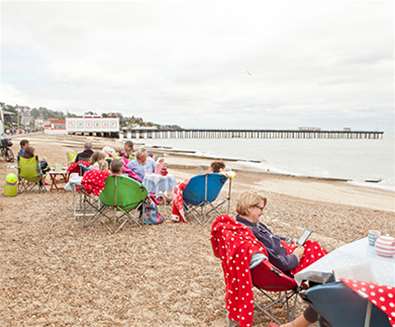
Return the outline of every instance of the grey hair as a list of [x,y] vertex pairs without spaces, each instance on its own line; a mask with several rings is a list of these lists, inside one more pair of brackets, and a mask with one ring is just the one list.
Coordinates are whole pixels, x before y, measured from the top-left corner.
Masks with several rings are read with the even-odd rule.
[[84,149],[87,150],[91,150],[92,148],[92,143],[88,142],[84,144]]

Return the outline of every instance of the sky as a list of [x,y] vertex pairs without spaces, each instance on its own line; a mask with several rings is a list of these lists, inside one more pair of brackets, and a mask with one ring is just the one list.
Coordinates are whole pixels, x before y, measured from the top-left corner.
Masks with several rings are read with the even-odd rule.
[[394,86],[394,0],[268,1],[222,1],[210,0],[188,1],[165,0],[107,1],[1,1],[1,67],[0,101],[11,105],[43,106],[51,109],[81,113],[88,111],[105,112],[119,111],[124,115],[133,115],[162,124],[176,124],[188,128],[280,128],[317,127],[334,129],[348,127],[354,129],[395,130]]

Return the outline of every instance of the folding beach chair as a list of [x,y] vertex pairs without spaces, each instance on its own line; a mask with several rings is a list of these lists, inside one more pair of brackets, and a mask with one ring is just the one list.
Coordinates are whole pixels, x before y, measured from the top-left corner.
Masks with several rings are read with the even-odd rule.
[[229,213],[229,208],[231,193],[231,183],[229,180],[229,185],[227,198],[214,204],[224,185],[228,179],[228,177],[222,174],[216,173],[209,173],[207,174],[195,176],[190,179],[183,193],[183,197],[186,216],[193,216],[201,225],[209,222],[211,213],[222,214],[219,210],[226,202],[228,204],[227,211]]
[[362,297],[340,282],[335,282],[312,287],[306,291],[305,296],[311,303],[314,309],[329,322],[331,326],[360,327],[364,326],[379,327],[391,327],[387,317],[384,312],[380,310],[375,306],[370,304],[367,299]]
[[69,165],[74,162],[77,156],[78,152],[74,150],[75,151],[67,151],[66,153],[67,161],[68,165]]
[[18,191],[21,193],[26,191],[30,191],[37,187],[39,191],[47,192],[47,190],[42,182],[43,177],[40,170],[39,160],[37,156],[27,159],[21,156],[18,156]]
[[[127,222],[134,222],[139,225],[143,224],[141,217],[141,212],[144,201],[147,199],[148,193],[144,186],[140,183],[126,176],[109,176],[106,180],[105,187],[99,197],[100,205],[95,216],[88,220],[85,224],[85,226],[91,226],[102,217],[110,219],[114,216],[121,223],[114,232],[107,224],[106,226],[111,232],[115,233],[121,230]],[[115,212],[115,215],[110,216],[109,211]]]
[[255,304],[256,308],[262,312],[266,316],[280,325],[280,322],[272,312],[272,309],[281,307],[287,311],[287,317],[289,321],[294,318],[298,295],[301,289],[293,278],[285,274],[280,270],[271,264],[268,260],[264,260],[257,266],[251,270],[251,275],[253,284],[266,301],[263,303],[259,303],[260,301],[256,300]]

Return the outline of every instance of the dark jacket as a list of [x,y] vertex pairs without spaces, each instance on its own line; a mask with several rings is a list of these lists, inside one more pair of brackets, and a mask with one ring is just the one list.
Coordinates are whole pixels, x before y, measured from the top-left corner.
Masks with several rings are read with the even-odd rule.
[[82,152],[78,153],[76,157],[75,162],[77,162],[81,160],[83,160],[88,161],[92,155],[93,153],[93,151],[89,149],[90,150],[85,150]]
[[298,265],[299,261],[297,256],[293,254],[288,255],[283,247],[282,248],[281,242],[282,238],[279,236],[273,234],[264,224],[260,223],[254,224],[240,216],[236,216],[236,220],[250,228],[257,239],[262,242],[266,249],[269,255],[269,261],[277,267],[284,272],[288,272],[294,268]]

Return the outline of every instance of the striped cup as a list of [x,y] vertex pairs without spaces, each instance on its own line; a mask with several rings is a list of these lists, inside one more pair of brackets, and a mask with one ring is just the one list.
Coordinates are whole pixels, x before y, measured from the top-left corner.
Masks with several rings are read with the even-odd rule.
[[388,236],[381,236],[376,240],[376,244],[375,246],[377,255],[378,255],[386,257],[392,257],[395,253],[395,238],[392,237],[387,235]]
[[375,246],[375,243],[378,237],[380,237],[381,234],[380,231],[376,230],[369,230],[368,233],[368,237],[369,245],[371,246]]

